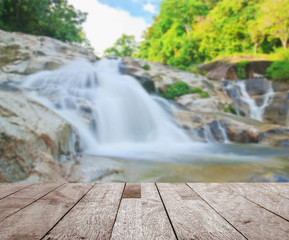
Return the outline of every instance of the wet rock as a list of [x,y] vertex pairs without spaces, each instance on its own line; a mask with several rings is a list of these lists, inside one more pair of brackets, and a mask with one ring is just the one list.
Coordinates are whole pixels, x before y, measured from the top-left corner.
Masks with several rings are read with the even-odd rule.
[[[278,124],[284,126],[289,126],[289,92],[284,92],[286,93],[275,93],[272,98],[271,103],[266,108],[264,114],[264,122],[274,124]],[[263,97],[259,97],[258,99],[255,100],[263,101]]]
[[145,76],[141,76],[132,74],[133,77],[137,79],[140,83],[146,90],[149,93],[156,93],[156,90],[154,82],[151,77]]
[[266,79],[262,79],[258,78],[260,79],[247,79],[243,81],[245,81],[246,89],[249,95],[251,96],[262,95],[266,94],[269,88],[271,88],[271,82]]
[[289,129],[287,128],[282,127],[274,125],[263,125],[258,134],[258,142],[266,143],[267,144],[271,146],[282,147],[287,147],[289,142]]
[[[257,138],[260,127],[258,121],[251,120],[241,117],[235,116],[230,114],[216,113],[209,113],[198,111],[187,112],[185,111],[178,111],[173,113],[176,117],[177,121],[183,128],[187,130],[188,134],[191,134],[192,138],[197,140],[223,142],[227,139],[228,141],[242,143],[254,143],[259,142]],[[197,133],[197,136],[193,135]],[[212,137],[214,139],[209,139]]]

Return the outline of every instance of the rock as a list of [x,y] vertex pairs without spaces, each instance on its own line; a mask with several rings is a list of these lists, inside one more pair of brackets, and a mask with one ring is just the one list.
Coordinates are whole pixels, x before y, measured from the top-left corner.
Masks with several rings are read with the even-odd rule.
[[266,143],[267,144],[271,146],[282,147],[287,147],[289,142],[289,129],[287,128],[274,125],[263,125],[260,130],[258,134],[258,142]]
[[285,82],[277,82],[273,81],[272,84],[272,85],[274,92],[289,92],[289,83]]
[[280,92],[274,94],[270,104],[265,110],[264,115],[264,121],[268,123],[275,124],[277,124],[285,126],[289,126],[289,92]]
[[142,86],[146,89],[148,93],[156,93],[156,89],[154,83],[154,82],[150,77],[146,76],[141,76],[132,74],[130,74],[134,77],[139,81]]
[[[236,63],[234,59],[231,59],[231,62],[223,61],[217,61],[210,63],[197,66],[199,70],[204,72],[208,72],[206,76],[208,79],[213,80],[238,80]],[[247,78],[253,78],[254,76],[261,77],[265,74],[267,69],[272,63],[271,61],[250,61],[250,62],[246,67],[245,71],[247,76]]]
[[245,143],[253,143],[257,142],[257,138],[259,130],[259,126],[257,121],[251,120],[241,117],[235,116],[230,114],[201,112],[202,111],[194,111],[190,112],[186,111],[178,111],[173,113],[176,117],[177,121],[183,128],[187,130],[188,134],[192,135],[192,138],[198,140],[209,141],[224,142],[226,139],[232,142]]
[[213,80],[237,80],[238,78],[233,64],[224,64],[214,69],[209,71],[206,76],[208,79]]
[[[163,92],[166,92],[167,87],[169,84],[173,84],[181,81],[186,83],[193,88],[196,87],[200,87],[211,96],[215,96],[216,94],[215,90],[219,88],[219,83],[215,83],[210,81],[205,77],[201,76],[185,71],[178,70],[160,63],[150,62],[145,60],[139,59],[134,59],[129,57],[125,57],[121,59],[124,62],[128,69],[129,74],[131,74],[137,77],[148,77],[152,79],[154,83],[155,87]],[[144,65],[149,65],[149,70],[142,69]]]
[[248,93],[250,96],[263,95],[267,93],[269,88],[271,88],[272,87],[271,82],[266,79],[258,78],[260,79],[247,79],[243,81],[245,81],[246,89]]
[[82,58],[87,59],[94,62],[97,58],[93,53],[83,48],[66,43],[47,37],[36,36],[20,33],[0,31],[0,82],[11,81],[20,81],[23,76],[43,70],[52,70],[75,59]]
[[265,74],[267,69],[273,62],[271,61],[252,61],[250,62],[252,70],[255,73],[263,75]]
[[0,90],[0,170],[1,174],[0,179],[1,182],[30,181],[48,182],[55,181],[65,181],[66,172],[61,167],[61,159],[73,157],[77,146],[76,136],[71,126],[64,120],[47,108],[40,104],[30,100],[19,91],[7,91]]
[[223,112],[225,111],[226,103],[221,100],[217,97],[203,98],[201,98],[199,94],[187,94],[182,96],[181,96],[176,99],[176,102],[190,110],[199,110],[205,112],[216,112],[218,111]]

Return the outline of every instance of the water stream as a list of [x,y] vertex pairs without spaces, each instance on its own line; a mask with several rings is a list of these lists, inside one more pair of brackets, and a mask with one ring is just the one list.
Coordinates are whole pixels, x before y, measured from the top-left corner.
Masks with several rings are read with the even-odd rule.
[[232,96],[231,96],[233,99],[238,111],[243,110],[241,104],[246,104],[249,110],[249,117],[251,118],[262,122],[263,120],[264,113],[266,108],[272,101],[272,97],[274,92],[272,87],[272,83],[268,81],[267,80],[268,84],[267,90],[263,96],[263,100],[261,104],[258,105],[255,99],[252,98],[248,93],[246,87],[246,81],[236,81],[231,83],[226,87],[226,91],[231,90],[236,90]]
[[[23,83],[22,86],[30,97],[44,104],[64,118],[74,126],[80,138],[80,153],[85,156],[80,165],[86,176],[85,181],[94,181],[97,174],[93,169],[98,169],[101,159],[106,159],[106,168],[113,167],[112,161],[120,161],[124,163],[123,168],[125,169],[128,161],[136,163],[136,167],[145,163],[151,166],[162,163],[168,166],[172,164],[180,164],[184,166],[195,164],[211,164],[220,166],[226,164],[252,164],[269,163],[288,156],[288,151],[284,150],[267,149],[265,158],[258,146],[248,151],[247,147],[240,146],[236,147],[224,144],[195,142],[177,125],[168,110],[169,104],[163,99],[149,95],[133,77],[119,73],[119,66],[120,60],[113,60],[103,59],[95,63],[84,61],[77,61],[58,70],[41,72],[28,76]],[[221,125],[220,130],[223,136],[223,142],[229,142]],[[212,138],[210,130],[206,129],[207,139]],[[136,182],[141,179],[131,179]],[[162,169],[166,168],[162,164]]]

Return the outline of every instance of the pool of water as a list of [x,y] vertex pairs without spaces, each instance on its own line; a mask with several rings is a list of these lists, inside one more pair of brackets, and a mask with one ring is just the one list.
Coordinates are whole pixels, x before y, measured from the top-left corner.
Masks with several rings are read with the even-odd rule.
[[98,156],[85,154],[80,158],[79,162],[75,167],[74,175],[78,181],[91,182],[289,182],[289,149],[271,148],[267,146],[248,144],[198,144],[196,149],[189,154],[188,146],[184,146],[185,150],[182,154],[182,150],[178,147],[178,154],[172,149],[167,149],[165,155],[162,148],[149,151],[146,149],[131,149],[130,151],[124,147],[110,152],[108,149],[103,149]]

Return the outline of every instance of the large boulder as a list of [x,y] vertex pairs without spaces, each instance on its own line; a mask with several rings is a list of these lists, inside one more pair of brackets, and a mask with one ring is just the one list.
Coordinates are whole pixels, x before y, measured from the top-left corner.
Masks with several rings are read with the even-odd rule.
[[34,101],[30,100],[23,94],[15,89],[11,88],[4,91],[0,89],[0,182],[12,182],[25,180],[38,182],[61,181],[66,181],[65,177],[67,173],[62,166],[67,161],[73,164],[73,158],[77,144],[77,138],[71,126],[64,120],[46,107]]
[[[238,71],[237,63],[242,59],[235,60],[237,59],[229,59],[226,61],[217,61],[197,66],[198,69],[202,72],[207,72],[207,73],[206,77],[211,80],[238,80],[239,78],[237,73]],[[249,65],[248,63],[244,68],[244,70],[246,74],[246,78],[252,78],[256,76],[260,77],[266,73],[266,69],[273,63],[269,61],[249,61]]]
[[91,52],[81,47],[62,42],[58,40],[47,37],[29,35],[27,34],[11,32],[7,32],[0,30],[0,82],[11,81],[19,81],[23,76],[43,70],[50,70],[55,69],[62,65],[67,63],[72,60],[82,58],[93,61],[98,58]]

